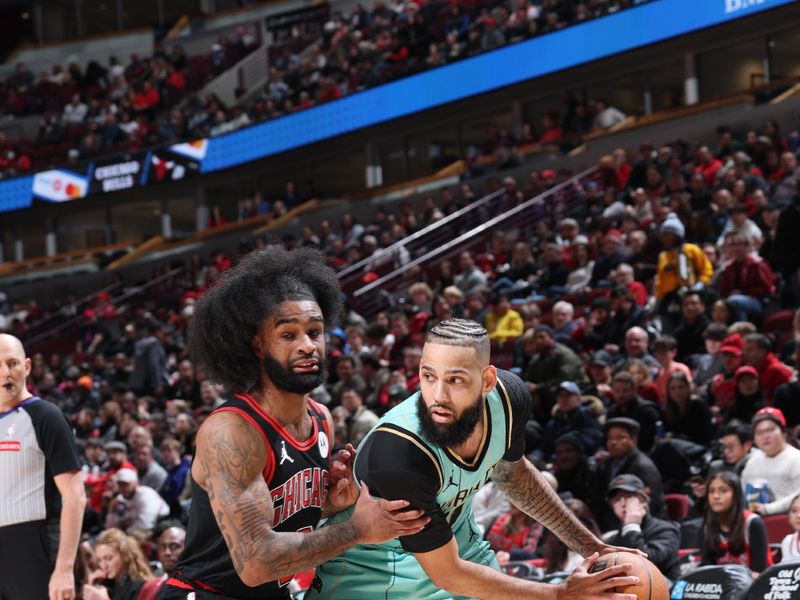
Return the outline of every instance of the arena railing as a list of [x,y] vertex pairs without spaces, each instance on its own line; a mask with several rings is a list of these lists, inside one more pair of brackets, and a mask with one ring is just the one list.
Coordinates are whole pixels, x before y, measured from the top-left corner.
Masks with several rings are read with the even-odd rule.
[[[82,326],[86,320],[82,312],[41,332],[31,336],[23,335],[23,341],[29,353],[41,352],[54,353],[69,353],[74,351],[74,343]],[[152,291],[160,297],[162,288],[177,276],[184,271],[184,267],[177,267],[151,279],[141,285],[129,286],[120,294],[110,298],[106,304],[118,306],[127,301],[138,296],[143,296]]]
[[[355,289],[350,295],[356,308],[365,317],[370,318],[382,310],[391,309],[396,302],[398,293],[411,284],[418,281],[434,282],[436,270],[443,261],[452,259],[465,250],[478,252],[487,247],[492,234],[498,229],[516,233],[516,239],[526,241],[532,237],[538,223],[542,221],[553,224],[570,215],[576,207],[585,201],[584,186],[598,168],[593,166],[554,186],[548,190],[515,206],[507,207],[502,211],[491,211],[497,216],[481,219],[480,223],[473,223],[468,230],[458,229],[453,222],[443,228],[443,237],[448,239],[430,247],[422,254],[414,255],[408,263],[398,267]],[[390,251],[403,245],[404,240],[384,250],[388,261],[395,255]],[[481,211],[475,211],[471,214],[486,214]]]
[[[417,256],[451,239],[454,231],[462,231],[466,228],[475,226],[490,213],[503,208],[506,201],[506,189],[501,189],[487,195],[404,238],[379,251],[387,256],[394,256],[404,248],[408,251],[411,256]],[[341,270],[338,274],[342,287],[346,291],[354,290],[365,273],[374,271],[375,259],[371,255]]]
[[82,314],[85,309],[89,307],[91,303],[100,298],[103,294],[109,295],[121,285],[119,281],[115,281],[96,291],[94,291],[70,303],[63,305],[57,310],[47,314],[29,324],[26,330],[26,336],[32,336],[55,327],[59,324],[58,321],[64,321],[76,315]]

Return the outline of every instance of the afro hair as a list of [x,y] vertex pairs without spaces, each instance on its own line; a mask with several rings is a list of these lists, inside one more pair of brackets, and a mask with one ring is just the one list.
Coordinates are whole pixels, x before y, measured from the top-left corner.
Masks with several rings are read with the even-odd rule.
[[281,303],[288,300],[313,300],[318,304],[322,312],[326,327],[335,326],[341,314],[341,292],[336,274],[325,262],[323,255],[309,247],[289,251],[281,246],[272,245],[248,255],[234,268],[225,273],[217,286],[208,291],[198,302],[190,325],[188,342],[191,355],[196,364],[214,381],[222,384],[234,392],[251,390],[259,381],[260,365],[251,343],[266,318],[274,314]]

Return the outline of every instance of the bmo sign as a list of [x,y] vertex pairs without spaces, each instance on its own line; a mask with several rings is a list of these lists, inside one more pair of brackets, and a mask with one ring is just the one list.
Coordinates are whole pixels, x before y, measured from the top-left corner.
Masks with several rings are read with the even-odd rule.
[[760,6],[768,3],[771,0],[724,0],[725,4],[725,13],[727,14],[739,12],[754,7]]

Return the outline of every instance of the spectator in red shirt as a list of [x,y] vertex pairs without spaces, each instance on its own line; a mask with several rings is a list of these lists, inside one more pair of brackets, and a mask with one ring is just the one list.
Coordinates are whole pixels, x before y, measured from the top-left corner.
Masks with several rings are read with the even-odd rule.
[[706,146],[703,146],[697,150],[697,165],[692,172],[700,173],[704,176],[706,187],[710,189],[714,187],[717,173],[722,166],[721,161],[714,156],[710,149]]
[[86,484],[90,490],[88,501],[89,508],[95,510],[98,514],[102,512],[105,494],[108,501],[111,496],[110,482],[118,470],[124,468],[135,470],[133,464],[127,460],[127,448],[124,442],[116,441],[106,443],[105,448],[107,455],[107,460],[100,475],[94,476],[87,476],[86,480]]
[[753,366],[757,371],[762,384],[766,403],[771,406],[775,390],[781,385],[790,381],[793,374],[791,369],[780,361],[771,351],[771,342],[766,335],[759,333],[752,333],[745,336],[744,341],[743,355],[745,364]]
[[724,415],[733,403],[735,392],[735,372],[742,363],[743,341],[739,334],[732,334],[723,340],[720,350],[722,368],[721,372],[715,375],[709,388],[713,415]]
[[742,234],[735,232],[731,232],[725,235],[725,247],[731,260],[726,265],[721,272],[718,284],[721,297],[726,299],[734,308],[736,312],[736,319],[740,321],[753,320],[760,320],[763,308],[763,299],[772,295],[775,291],[774,274],[768,263],[759,256],[748,252],[748,242]]
[[133,109],[137,112],[142,112],[149,111],[157,107],[160,102],[160,97],[159,93],[152,85],[149,81],[145,81],[142,85],[141,91],[135,95],[133,102]]
[[635,280],[634,275],[634,270],[632,266],[626,263],[622,263],[611,274],[610,279],[618,286],[624,287],[630,291],[633,295],[637,305],[641,307],[646,304],[648,297],[648,293],[646,287],[641,283]]
[[542,128],[544,131],[539,141],[542,144],[555,143],[561,140],[564,134],[558,124],[558,120],[554,118],[551,114],[547,114],[542,117]]
[[613,156],[618,183],[618,189],[623,190],[627,188],[629,178],[633,167],[628,161],[626,151],[621,148],[613,150]]

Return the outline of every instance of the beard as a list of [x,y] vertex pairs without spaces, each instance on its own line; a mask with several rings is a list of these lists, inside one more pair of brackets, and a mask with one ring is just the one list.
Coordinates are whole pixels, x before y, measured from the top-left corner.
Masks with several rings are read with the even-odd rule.
[[429,410],[420,393],[417,402],[417,414],[420,424],[421,433],[428,441],[443,447],[453,447],[464,443],[475,430],[483,416],[484,408],[484,397],[480,394],[474,403],[466,409],[462,413],[453,423],[445,425],[434,422]]
[[290,366],[287,368],[268,353],[266,353],[263,359],[263,367],[266,375],[270,382],[279,389],[286,392],[297,394],[307,394],[319,386],[324,382],[325,372],[325,360],[319,357],[318,370],[312,373],[296,373],[292,371]]

